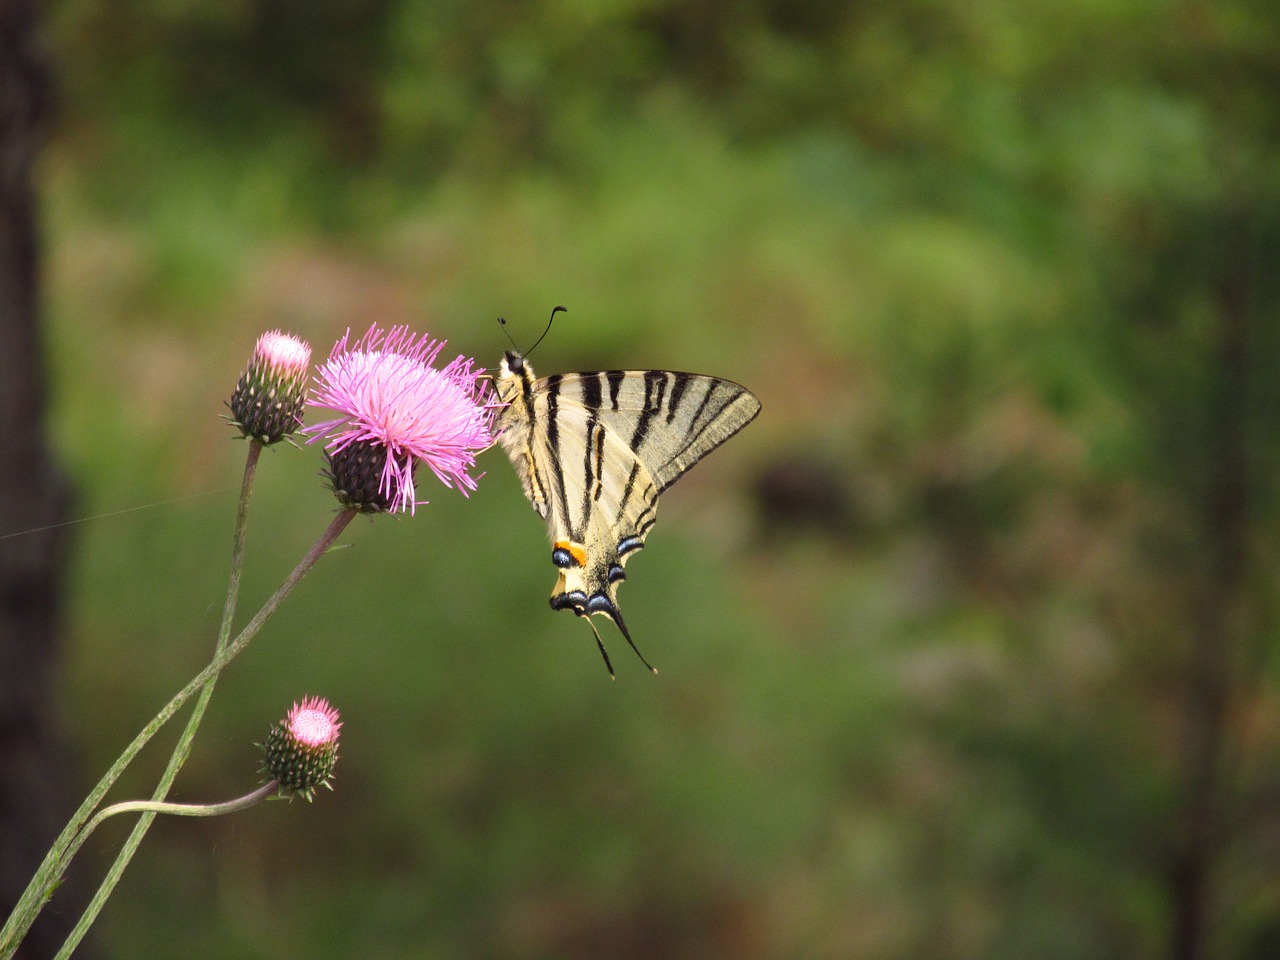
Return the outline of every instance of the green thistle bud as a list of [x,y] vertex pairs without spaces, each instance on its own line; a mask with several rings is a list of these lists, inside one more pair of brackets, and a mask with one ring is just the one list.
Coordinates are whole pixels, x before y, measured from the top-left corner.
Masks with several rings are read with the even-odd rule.
[[248,364],[237,385],[230,404],[234,423],[245,437],[266,445],[278,442],[301,428],[305,401],[305,389],[311,354],[311,347],[302,340],[278,331],[271,331],[260,336]]
[[295,792],[310,801],[316,788],[322,786],[333,789],[329,781],[336,763],[340,727],[339,712],[322,698],[310,697],[294,704],[285,718],[273,727],[263,748],[264,752],[263,771],[277,781],[283,791]]

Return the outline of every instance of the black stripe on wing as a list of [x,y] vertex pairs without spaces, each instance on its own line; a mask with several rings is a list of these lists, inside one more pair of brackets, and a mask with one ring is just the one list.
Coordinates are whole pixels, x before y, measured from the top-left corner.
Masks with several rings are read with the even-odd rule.
[[602,406],[602,391],[601,374],[597,373],[581,374],[578,380],[581,392],[581,402],[591,413],[597,411]]
[[688,386],[693,378],[691,374],[675,372],[669,375],[674,378],[671,393],[671,397],[667,412],[666,420],[667,424],[672,424]]
[[602,386],[603,374],[582,375],[580,382],[582,404],[589,413],[586,428],[584,463],[584,488],[583,511],[584,517],[589,513],[592,501],[598,501],[603,491],[604,456],[606,440],[606,432],[597,415],[602,403]]
[[641,466],[637,459],[632,464],[628,477],[621,495],[615,520],[615,524],[621,521],[624,516],[634,490],[635,482],[638,477]]
[[627,376],[625,372],[620,370],[611,370],[606,373],[605,376],[609,385],[610,407],[615,411],[619,409],[619,394]]
[[562,520],[564,529],[570,529],[568,513],[567,494],[560,449],[560,435],[558,421],[559,396],[561,387],[561,375],[554,375],[546,379],[545,395],[547,406],[545,421],[546,437],[551,454],[549,462],[559,493],[553,506],[553,513],[556,506],[565,514],[556,520]]
[[[760,410],[759,401],[749,391],[737,384],[726,380],[708,379],[707,388],[690,422],[690,431],[680,448],[653,472],[660,493],[664,491],[700,460],[738,432],[755,418]],[[725,417],[744,397],[746,402],[737,413],[739,420],[735,423]]]
[[647,371],[643,373],[644,387],[644,398],[641,412],[629,444],[632,450],[638,453],[646,438],[652,421],[661,410],[668,380],[668,373],[661,371]]
[[592,500],[599,501],[603,492],[604,486],[605,455],[607,438],[607,432],[601,424],[593,423],[593,441],[594,451],[592,480],[594,485],[592,493]]

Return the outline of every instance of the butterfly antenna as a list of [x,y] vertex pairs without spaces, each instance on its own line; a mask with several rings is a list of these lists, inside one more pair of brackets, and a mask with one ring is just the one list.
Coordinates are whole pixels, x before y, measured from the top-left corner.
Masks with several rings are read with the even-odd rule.
[[583,616],[583,618],[588,624],[592,631],[599,650],[602,656],[611,680],[616,679],[612,665],[601,637],[597,629],[589,616]]
[[498,317],[497,320],[504,334],[515,350],[519,353],[519,349],[517,345],[507,329],[506,324],[507,323],[504,317]]
[[547,325],[542,334],[528,350],[523,353],[523,356],[527,358],[542,341],[550,330],[552,323],[557,312],[567,312],[567,307],[557,305],[552,311]]

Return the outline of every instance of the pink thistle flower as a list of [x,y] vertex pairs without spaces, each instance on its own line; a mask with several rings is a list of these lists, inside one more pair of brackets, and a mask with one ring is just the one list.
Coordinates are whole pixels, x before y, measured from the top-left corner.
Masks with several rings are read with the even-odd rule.
[[336,763],[341,724],[338,711],[323,698],[307,697],[299,703],[295,702],[284,719],[273,727],[264,746],[264,770],[279,784],[282,790],[295,792],[310,800],[316,787],[323,786],[332,789],[330,779]]
[[477,485],[470,473],[477,453],[491,445],[493,412],[487,398],[488,387],[471,359],[460,356],[440,369],[434,365],[445,342],[413,335],[406,326],[396,326],[385,332],[374,325],[356,344],[349,346],[350,331],[339,340],[317,374],[309,402],[340,412],[340,417],[304,428],[314,441],[325,437],[334,492],[345,505],[364,511],[414,512],[417,503],[413,476],[418,462],[425,463],[446,487],[456,486],[465,495]]
[[238,383],[229,406],[233,415],[232,423],[239,428],[245,437],[266,445],[280,441],[301,428],[306,380],[311,357],[311,348],[306,342],[277,330],[263,334],[258,340],[247,366]]
[[285,721],[291,735],[299,744],[309,747],[321,747],[337,741],[342,724],[339,711],[321,697],[306,697],[299,703],[295,703],[288,713]]

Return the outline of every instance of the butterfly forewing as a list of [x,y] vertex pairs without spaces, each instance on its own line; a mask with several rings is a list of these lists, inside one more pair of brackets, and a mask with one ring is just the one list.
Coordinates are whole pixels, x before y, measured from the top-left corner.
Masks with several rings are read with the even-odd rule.
[[555,375],[535,383],[535,391],[555,389],[561,403],[576,403],[593,410],[609,430],[631,448],[648,469],[661,493],[700,459],[735,434],[758,414],[761,405],[754,395],[735,382],[709,376],[671,371],[609,371]]

